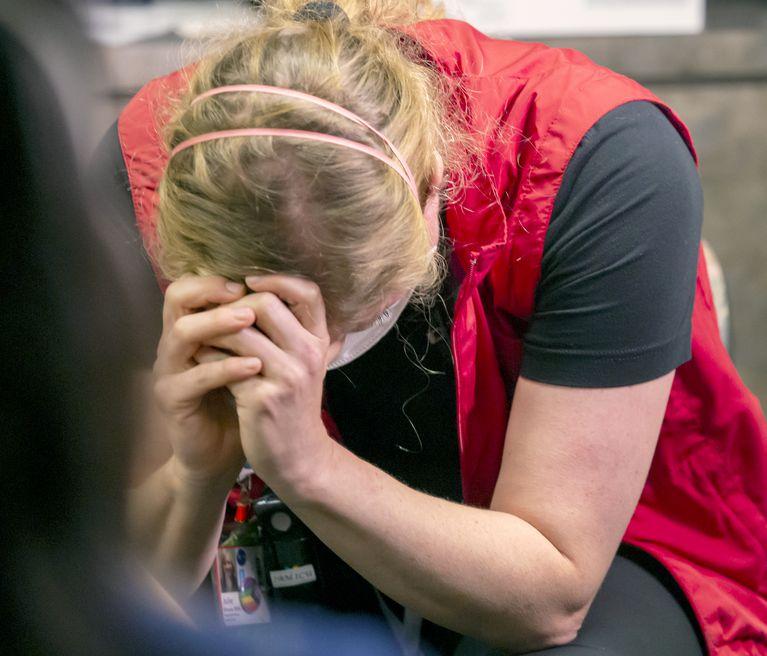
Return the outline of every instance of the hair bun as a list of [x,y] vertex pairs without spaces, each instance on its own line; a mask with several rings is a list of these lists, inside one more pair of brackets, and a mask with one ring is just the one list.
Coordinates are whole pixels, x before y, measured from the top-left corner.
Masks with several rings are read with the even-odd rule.
[[293,16],[293,19],[300,22],[311,21],[338,20],[345,23],[349,22],[348,16],[344,10],[334,2],[330,1],[313,1],[305,4],[297,10]]

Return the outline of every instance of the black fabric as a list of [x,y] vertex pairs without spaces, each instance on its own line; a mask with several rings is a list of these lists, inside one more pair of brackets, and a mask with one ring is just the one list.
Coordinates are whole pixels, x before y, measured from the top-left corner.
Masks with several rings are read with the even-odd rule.
[[[661,564],[645,553],[635,550],[645,557],[634,558],[630,545],[623,545],[614,559],[587,615],[576,639],[566,645],[530,652],[531,656],[645,656],[705,656],[707,652],[704,639],[684,597]],[[464,638],[453,656],[501,656],[504,652],[470,638]]]
[[703,195],[699,175],[687,145],[660,108],[648,101],[633,101],[608,112],[587,132],[568,164],[555,204],[544,245],[541,278],[537,289],[535,312],[525,335],[521,375],[540,382],[577,387],[609,387],[635,384],[654,379],[674,369],[691,358],[691,318],[696,282],[696,267],[702,224]]
[[407,306],[393,328],[367,353],[339,369],[328,371],[325,380],[326,404],[338,427],[346,447],[364,459],[374,463],[412,487],[446,499],[462,502],[455,409],[455,390],[450,334],[457,286],[455,279],[457,264],[442,241],[443,254],[450,258],[451,274],[444,280],[439,301],[426,311],[411,304]]
[[[367,353],[341,368],[327,372],[325,382],[326,405],[338,427],[346,448],[412,487],[428,494],[458,502],[463,500],[461,485],[455,410],[455,391],[450,331],[460,268],[448,250],[448,239],[441,242],[442,253],[451,261],[450,272],[443,284],[439,302],[427,312],[409,304],[391,331]],[[461,635],[425,620],[422,625],[422,638],[441,654],[449,654],[459,642]],[[359,590],[360,575],[346,565],[328,549],[319,545],[323,560],[331,565],[337,578],[334,587],[339,590]],[[372,603],[378,604],[369,583],[359,603],[367,608]],[[387,596],[382,595],[399,619],[403,617],[402,606]],[[349,592],[343,595],[348,604]]]

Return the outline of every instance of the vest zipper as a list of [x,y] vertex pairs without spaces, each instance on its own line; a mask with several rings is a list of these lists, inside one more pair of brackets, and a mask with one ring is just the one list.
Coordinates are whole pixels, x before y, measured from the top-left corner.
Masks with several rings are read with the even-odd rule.
[[[457,323],[454,315],[451,338],[450,342],[453,358],[456,402],[456,425],[459,444],[459,465],[461,480],[462,500],[466,500],[467,492],[463,474],[465,469],[464,464],[464,439],[462,423],[461,404],[462,395],[461,384],[461,377],[455,337],[455,330]],[[479,252],[474,251],[470,254],[469,267],[462,284],[463,297],[462,300],[465,304],[466,291],[470,289],[473,283],[473,278],[474,270],[478,260]]]
[[470,259],[470,264],[469,271],[467,275],[469,282],[473,281],[472,280],[473,274],[475,266],[478,260],[479,254],[478,252],[472,252]]

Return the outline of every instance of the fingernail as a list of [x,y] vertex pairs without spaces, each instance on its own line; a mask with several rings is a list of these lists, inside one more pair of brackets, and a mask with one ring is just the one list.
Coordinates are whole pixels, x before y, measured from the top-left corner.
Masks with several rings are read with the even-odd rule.
[[249,320],[253,319],[254,315],[252,309],[248,308],[238,308],[233,311],[233,315],[236,320],[240,321]]
[[251,276],[246,276],[245,280],[247,285],[253,284],[259,282],[262,278],[261,276],[255,275],[249,275]]
[[260,369],[262,364],[260,358],[246,358],[244,361],[244,365],[247,370],[256,370]]
[[232,293],[243,293],[244,289],[242,284],[231,281],[226,283],[226,289]]

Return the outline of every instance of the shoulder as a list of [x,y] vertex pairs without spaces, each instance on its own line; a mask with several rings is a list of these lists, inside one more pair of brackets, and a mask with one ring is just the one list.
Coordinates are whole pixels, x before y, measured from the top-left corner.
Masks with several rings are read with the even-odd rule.
[[137,220],[148,246],[150,235],[153,231],[153,215],[156,200],[154,196],[168,157],[163,141],[162,132],[171,115],[176,102],[188,89],[190,73],[193,69],[194,64],[149,81],[136,93],[119,115],[117,123],[117,133],[119,146],[125,165]]
[[161,128],[168,120],[174,104],[188,89],[190,75],[194,67],[194,64],[149,81],[134,95],[121,112],[118,119],[118,129],[120,144],[127,159],[132,159],[143,152],[149,152],[151,157],[158,157],[161,140]]
[[128,115],[148,109],[156,110],[160,107],[170,103],[184,93],[188,88],[190,76],[196,64],[191,65],[175,70],[165,75],[154,78],[146,82],[134,95],[122,111],[120,115]]
[[593,124],[580,140],[567,165],[551,218],[551,224],[555,223],[565,205],[573,201],[572,195],[576,184],[583,201],[587,200],[586,196],[608,185],[615,189],[619,187],[629,193],[634,191],[641,197],[651,191],[655,193],[683,194],[692,187],[699,191],[699,180],[693,149],[660,106],[648,100],[637,100],[622,104],[606,113]]
[[464,20],[449,18],[422,21],[406,26],[395,26],[398,30],[408,34],[422,45],[430,55],[442,63],[444,70],[467,76],[494,77],[511,75],[522,78],[535,77],[536,66],[548,61],[555,62],[561,67],[569,64],[591,66],[597,65],[587,56],[578,50],[552,46],[539,42],[494,37],[483,32]]

